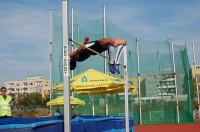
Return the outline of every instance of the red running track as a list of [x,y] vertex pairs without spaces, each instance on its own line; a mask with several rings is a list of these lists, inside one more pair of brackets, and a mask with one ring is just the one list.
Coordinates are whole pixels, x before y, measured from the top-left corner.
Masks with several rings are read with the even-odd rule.
[[168,124],[164,125],[143,125],[135,126],[135,132],[200,132],[200,124]]

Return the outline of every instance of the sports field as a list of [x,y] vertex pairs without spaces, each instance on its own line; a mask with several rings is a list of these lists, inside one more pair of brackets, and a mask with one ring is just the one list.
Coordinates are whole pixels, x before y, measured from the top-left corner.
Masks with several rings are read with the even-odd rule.
[[197,124],[175,124],[159,125],[143,125],[135,126],[135,132],[200,132],[200,125],[199,123]]

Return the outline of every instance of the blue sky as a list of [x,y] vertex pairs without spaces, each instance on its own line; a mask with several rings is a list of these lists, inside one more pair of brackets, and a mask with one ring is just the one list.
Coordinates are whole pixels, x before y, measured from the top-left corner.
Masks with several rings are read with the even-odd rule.
[[[18,80],[25,79],[26,76],[35,75],[42,75],[49,79],[49,54],[50,26],[49,9],[54,8],[58,13],[61,9],[61,0],[0,0],[0,77],[0,84],[7,80]],[[200,0],[94,0],[70,0],[69,3],[69,7],[73,6],[76,13],[80,16],[95,18],[102,16],[102,8],[105,3],[108,17],[116,24],[123,29],[135,36],[146,39],[155,40],[165,40],[167,37],[174,36],[177,42],[182,44],[193,41],[197,43],[197,49],[200,49],[200,25],[199,27],[200,19],[199,11],[200,5]],[[189,49],[191,55],[191,49]]]

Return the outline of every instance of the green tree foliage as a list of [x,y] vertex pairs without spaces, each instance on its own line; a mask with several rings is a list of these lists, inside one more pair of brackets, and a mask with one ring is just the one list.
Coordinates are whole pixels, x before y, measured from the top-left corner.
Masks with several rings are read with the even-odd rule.
[[44,107],[46,106],[46,102],[49,101],[49,97],[43,98],[45,99],[42,99],[42,95],[39,93],[27,93],[23,94],[19,94],[15,100],[16,106],[21,107],[36,107],[34,108],[39,107]]

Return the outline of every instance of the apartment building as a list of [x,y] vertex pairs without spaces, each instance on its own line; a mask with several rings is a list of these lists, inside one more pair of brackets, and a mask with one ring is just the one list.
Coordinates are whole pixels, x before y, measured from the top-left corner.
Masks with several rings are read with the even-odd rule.
[[[165,69],[161,71],[150,71],[145,73],[145,89],[146,97],[150,97],[167,96],[175,96],[175,92],[176,88],[175,83],[175,79],[171,69]],[[184,74],[178,71],[177,72],[176,76],[177,82],[177,84],[176,84],[179,89],[178,92],[178,94],[182,95],[183,93],[182,89],[181,88],[183,84],[184,80]]]
[[196,67],[195,69],[193,65],[192,73],[194,86],[195,90],[194,91],[195,96],[197,99],[197,87],[198,85],[199,92],[200,94],[200,65],[196,65]]
[[[50,80],[48,80],[41,76],[29,76],[28,78],[27,76],[25,80],[20,80],[8,81],[4,82],[4,86],[8,89],[8,93],[14,94],[29,93],[33,93],[35,92],[43,94],[41,95],[46,95],[47,93],[45,92],[50,92]],[[44,89],[46,90],[41,90]],[[41,93],[44,92],[46,93]]]

